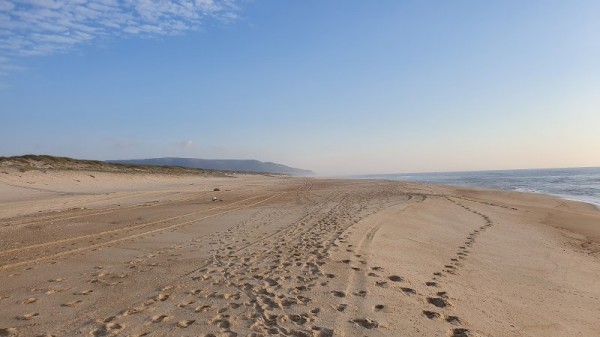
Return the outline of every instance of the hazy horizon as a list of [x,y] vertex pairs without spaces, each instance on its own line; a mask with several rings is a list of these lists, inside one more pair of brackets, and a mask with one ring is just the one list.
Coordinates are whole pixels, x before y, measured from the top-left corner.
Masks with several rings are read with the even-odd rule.
[[[577,167],[542,167],[520,168],[487,169],[475,170],[434,171],[410,171],[388,172],[375,172],[344,174],[323,174],[319,172],[314,172],[317,176],[326,177],[338,177],[342,178],[349,177],[389,176],[398,175],[423,174],[431,174],[460,173],[483,172],[505,171],[552,170],[557,170],[564,169],[568,170],[573,169],[598,169],[600,166],[581,166]],[[273,162],[268,160],[263,160],[255,158],[210,158],[188,157],[179,157],[165,156],[167,157],[127,158],[121,158],[117,159],[111,158],[107,159],[89,158],[80,158],[68,157],[73,159],[105,161],[138,160],[153,159],[172,158],[191,159],[214,160],[257,160],[263,162]],[[46,155],[60,157],[57,155],[42,153],[27,153],[25,154],[15,155],[16,157],[30,155],[41,156]],[[275,163],[299,169],[312,170],[311,168],[303,167],[296,167],[286,164],[286,163],[274,162]]]
[[407,2],[320,1],[286,2],[271,0],[243,1],[131,1],[59,2],[48,0],[0,2],[0,157],[32,153],[102,160],[172,157],[215,159],[256,159],[314,171],[322,175],[343,175],[584,167],[600,167],[600,39],[599,2],[595,1]]

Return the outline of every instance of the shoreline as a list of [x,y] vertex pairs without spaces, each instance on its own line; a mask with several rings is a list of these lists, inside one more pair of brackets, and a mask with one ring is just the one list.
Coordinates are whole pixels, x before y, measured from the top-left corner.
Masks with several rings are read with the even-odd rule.
[[600,294],[596,279],[600,272],[600,214],[587,204],[532,193],[466,188],[397,181],[275,177],[244,175],[229,177],[94,174],[84,171],[50,172],[0,176],[0,180],[13,186],[0,185],[0,332],[7,336],[53,335],[70,336],[86,335],[265,336],[275,333],[299,336],[465,336],[558,336],[591,335],[600,329],[600,314],[595,310]]
[[439,184],[460,187],[496,189],[495,190],[537,193],[555,196],[568,200],[579,201],[593,204],[600,209],[600,185],[597,181],[600,177],[600,167],[581,167],[579,168],[558,168],[524,169],[481,171],[449,172],[367,175],[355,177],[362,179],[381,179],[418,182],[429,184]]
[[509,189],[504,189],[481,186],[459,185],[418,181],[402,180],[379,178],[338,178],[341,179],[346,179],[369,180],[377,181],[398,182],[404,182],[427,185],[455,188],[460,188],[482,190],[493,192],[512,192],[519,193],[540,195],[558,198],[563,200],[587,204],[595,207],[600,213],[600,201],[596,202],[589,200],[578,198],[576,196],[572,196],[548,193],[549,192],[531,190]]

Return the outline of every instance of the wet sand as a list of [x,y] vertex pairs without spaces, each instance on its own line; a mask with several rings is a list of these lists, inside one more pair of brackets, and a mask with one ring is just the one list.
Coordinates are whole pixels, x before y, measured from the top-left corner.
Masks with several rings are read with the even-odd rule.
[[231,177],[202,177],[187,175],[133,174],[75,171],[5,171],[0,174],[0,336],[496,336],[597,336],[600,329],[600,214],[593,206],[540,195],[446,187],[397,182],[312,179],[242,175]]

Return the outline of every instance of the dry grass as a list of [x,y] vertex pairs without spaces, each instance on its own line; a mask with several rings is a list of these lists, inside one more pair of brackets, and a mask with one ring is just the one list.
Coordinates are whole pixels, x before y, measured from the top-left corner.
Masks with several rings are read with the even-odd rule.
[[178,175],[187,174],[191,175],[212,176],[227,176],[234,172],[227,172],[212,170],[188,168],[173,166],[159,166],[137,165],[109,163],[95,160],[85,160],[45,155],[23,155],[25,156],[0,157],[0,167],[8,167],[16,169],[22,172],[33,170],[74,170],[104,172],[127,173],[148,173]]

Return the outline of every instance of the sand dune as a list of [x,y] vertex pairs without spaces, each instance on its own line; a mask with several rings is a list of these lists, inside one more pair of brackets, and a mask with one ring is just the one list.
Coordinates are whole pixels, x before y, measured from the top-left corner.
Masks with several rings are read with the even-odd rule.
[[[495,336],[597,336],[600,329],[600,213],[592,206],[544,196],[380,181],[330,180],[238,175],[230,177],[73,171],[8,171],[0,176],[0,336]],[[213,195],[223,201],[212,202]]]

